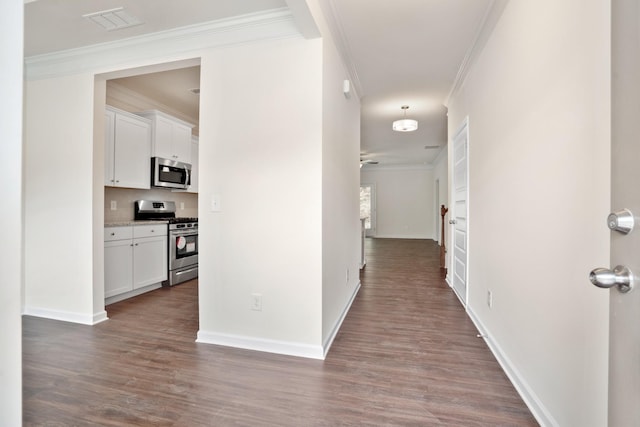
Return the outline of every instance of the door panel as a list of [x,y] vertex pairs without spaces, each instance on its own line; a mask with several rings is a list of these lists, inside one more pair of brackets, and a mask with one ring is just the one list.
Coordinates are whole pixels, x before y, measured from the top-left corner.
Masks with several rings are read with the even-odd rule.
[[465,122],[454,138],[453,143],[454,157],[453,172],[453,211],[451,216],[454,222],[453,227],[453,281],[452,285],[454,290],[463,303],[466,304],[467,286],[467,265],[468,261],[467,244],[468,235],[467,232],[467,209],[468,187],[467,179],[468,159],[468,124],[465,120]]
[[640,335],[640,227],[637,223],[640,212],[640,125],[640,31],[640,8],[638,0],[617,0],[612,2],[612,149],[612,180],[612,211],[628,207],[635,215],[636,229],[626,235],[616,232],[611,233],[611,266],[625,265],[634,273],[636,290],[623,294],[614,288],[610,291],[610,331],[609,368],[609,426],[640,426]]

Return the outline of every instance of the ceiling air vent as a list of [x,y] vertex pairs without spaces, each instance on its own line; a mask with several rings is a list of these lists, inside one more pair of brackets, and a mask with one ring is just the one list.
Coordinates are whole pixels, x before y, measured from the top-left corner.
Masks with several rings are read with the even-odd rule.
[[130,27],[142,24],[142,21],[126,12],[123,7],[86,14],[81,16],[95,23],[108,31],[112,31]]

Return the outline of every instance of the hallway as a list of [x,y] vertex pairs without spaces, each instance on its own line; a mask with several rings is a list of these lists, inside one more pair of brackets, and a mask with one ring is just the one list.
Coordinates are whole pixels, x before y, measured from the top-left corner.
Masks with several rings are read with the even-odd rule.
[[469,426],[534,426],[538,425],[505,376],[449,287],[439,276],[439,248],[432,240],[367,239],[367,265],[362,274],[362,287],[325,361],[319,361],[194,343],[198,327],[197,304],[197,281],[159,290],[107,307],[110,320],[92,327],[29,317],[23,317],[23,371],[24,425],[196,426],[257,425],[301,426],[372,425]]

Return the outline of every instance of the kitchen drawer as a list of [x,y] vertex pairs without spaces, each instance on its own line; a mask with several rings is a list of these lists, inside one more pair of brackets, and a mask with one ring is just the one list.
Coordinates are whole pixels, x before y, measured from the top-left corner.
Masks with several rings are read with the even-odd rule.
[[131,239],[133,236],[133,232],[130,227],[105,227],[104,232],[104,242],[110,242],[114,240],[122,240]]
[[128,226],[121,226],[117,227],[104,227],[104,242],[111,241],[130,239],[133,237],[132,227]]
[[133,227],[133,237],[136,238],[149,237],[162,236],[166,236],[168,227],[166,223],[154,225],[141,225]]

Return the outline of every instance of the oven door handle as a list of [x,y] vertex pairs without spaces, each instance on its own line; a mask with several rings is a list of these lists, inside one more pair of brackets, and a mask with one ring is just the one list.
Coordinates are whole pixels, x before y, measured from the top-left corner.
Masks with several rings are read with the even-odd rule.
[[170,236],[198,236],[198,232],[190,231],[179,231],[173,230],[171,231],[170,232]]

